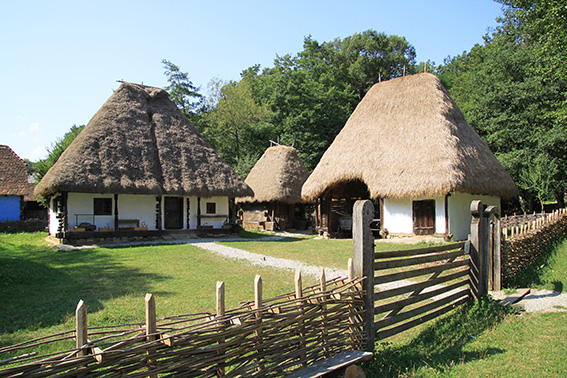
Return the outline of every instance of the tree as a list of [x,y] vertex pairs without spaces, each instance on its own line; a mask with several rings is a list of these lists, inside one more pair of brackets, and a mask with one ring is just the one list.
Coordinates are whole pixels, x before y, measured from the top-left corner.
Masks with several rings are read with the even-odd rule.
[[188,72],[182,72],[178,66],[169,61],[164,59],[162,60],[165,70],[164,74],[167,76],[169,84],[165,88],[169,94],[170,99],[175,103],[187,118],[193,122],[197,121],[197,110],[201,104],[202,96],[199,92],[199,88],[195,87],[188,77]]
[[39,182],[47,172],[57,161],[61,155],[71,143],[83,129],[86,125],[73,125],[68,132],[65,133],[63,137],[59,138],[51,144],[51,147],[47,148],[48,156],[44,159],[38,161],[35,165],[35,170],[34,175],[35,179]]
[[213,80],[209,85],[211,94],[207,100],[207,111],[204,115],[202,124],[204,137],[211,143],[220,154],[236,171],[240,176],[245,177],[266,147],[271,136],[270,131],[273,127],[270,123],[272,114],[266,106],[255,102],[248,81],[244,79],[238,82],[224,82],[220,80]]
[[274,67],[260,71],[259,66],[254,66],[243,72],[243,77],[248,79],[256,102],[267,102],[274,114],[274,131],[281,139],[283,143],[290,144],[294,143],[302,160],[309,169],[313,169],[341,129],[356,106],[371,86],[380,80],[379,75],[386,79],[402,75],[405,67],[407,74],[415,71],[415,49],[402,37],[388,35],[369,30],[343,39],[320,43],[309,36],[304,39],[303,50],[294,56],[288,55],[276,57]]
[[447,60],[438,70],[441,79],[465,115],[466,119],[486,141],[499,160],[512,176],[520,188],[522,197],[528,204],[554,197],[563,204],[567,174],[566,169],[555,169],[567,166],[565,147],[567,140],[567,125],[565,121],[565,78],[553,79],[543,67],[545,63],[541,55],[542,39],[534,35],[534,26],[529,23],[528,18],[518,16],[519,9],[507,8],[498,28],[485,37],[484,44],[474,46],[470,51]]

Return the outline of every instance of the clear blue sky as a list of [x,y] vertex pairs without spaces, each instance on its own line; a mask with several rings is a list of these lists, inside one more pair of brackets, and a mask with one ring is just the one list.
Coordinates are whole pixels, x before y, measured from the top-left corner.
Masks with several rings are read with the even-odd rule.
[[166,59],[178,65],[205,94],[210,79],[238,80],[241,71],[255,64],[270,68],[276,55],[294,54],[301,51],[304,37],[310,35],[319,42],[342,38],[368,29],[404,36],[416,48],[418,61],[432,60],[440,64],[445,57],[457,55],[479,43],[488,30],[497,26],[496,19],[501,13],[501,5],[490,0],[446,0],[366,1],[358,0],[214,1],[170,0],[148,1],[95,0],[55,1],[0,0],[0,144],[8,144],[21,157],[35,161],[46,156],[46,148],[75,124],[86,124],[119,85],[116,79],[163,87],[167,84],[161,60]]

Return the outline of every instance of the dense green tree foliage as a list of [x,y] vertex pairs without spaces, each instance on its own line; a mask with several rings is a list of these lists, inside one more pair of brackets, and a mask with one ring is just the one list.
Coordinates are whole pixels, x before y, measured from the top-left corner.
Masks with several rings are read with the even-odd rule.
[[267,104],[273,112],[274,133],[280,137],[282,143],[295,145],[301,158],[309,169],[313,169],[341,129],[356,106],[371,86],[382,79],[388,79],[415,71],[415,48],[404,38],[370,30],[341,39],[320,43],[311,37],[305,37],[303,50],[294,56],[288,55],[276,57],[274,67],[265,69],[261,72],[258,65],[243,71],[243,79],[249,80],[255,101]]
[[566,54],[556,50],[556,41],[549,41],[550,35],[564,36],[567,29],[565,23],[546,22],[539,19],[546,8],[562,8],[565,12],[565,5],[559,6],[552,1],[539,1],[505,0],[504,16],[500,21],[500,26],[485,38],[484,44],[474,46],[470,51],[449,59],[439,69],[440,78],[464,113],[467,120],[487,142],[500,161],[512,176],[520,188],[525,208],[531,210],[535,207],[534,201],[541,202],[552,199],[563,202],[565,192],[567,157],[566,153],[567,127],[565,114],[566,98],[566,75],[557,75],[558,70],[567,74],[565,59],[557,59],[559,54]]
[[204,135],[229,164],[234,168],[239,175],[245,177],[263,152],[273,134],[273,125],[271,124],[272,112],[264,105],[255,101],[252,96],[252,90],[247,80],[243,79],[238,82],[224,82],[214,79],[209,86],[210,94],[207,100],[207,111],[203,114],[200,126]]
[[197,113],[203,97],[199,92],[199,88],[195,87],[189,78],[187,72],[182,72],[180,67],[165,59],[161,61],[165,70],[164,74],[167,78],[169,84],[165,87],[172,101],[176,103],[185,116],[193,122],[198,121]]

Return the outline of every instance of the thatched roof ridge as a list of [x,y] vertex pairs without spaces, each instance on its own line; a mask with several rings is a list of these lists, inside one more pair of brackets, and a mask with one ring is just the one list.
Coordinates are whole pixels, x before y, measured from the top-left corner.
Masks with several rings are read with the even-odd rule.
[[510,198],[517,195],[517,188],[511,178],[490,150],[488,146],[465,120],[463,115],[435,75],[424,73],[395,79],[374,85],[359,104],[304,185],[302,191],[303,197],[311,200],[324,193],[327,189],[346,181],[361,180],[367,185],[372,198],[394,198],[444,195],[453,192],[461,192]]
[[213,196],[229,196],[234,197],[251,195],[252,191],[199,133],[169,98],[166,90],[130,83],[123,83],[106,102],[46,174],[36,188],[36,194],[49,195],[60,191],[103,193],[153,194]]
[[309,172],[299,157],[295,148],[282,145],[276,145],[268,148],[260,158],[249,173],[245,181],[250,186],[254,192],[254,196],[241,198],[236,202],[270,202],[274,201],[291,204],[305,202],[301,197],[301,187],[309,176]]
[[34,189],[33,184],[28,182],[27,165],[8,145],[0,145],[0,195],[23,196],[25,201],[34,201],[33,191]]

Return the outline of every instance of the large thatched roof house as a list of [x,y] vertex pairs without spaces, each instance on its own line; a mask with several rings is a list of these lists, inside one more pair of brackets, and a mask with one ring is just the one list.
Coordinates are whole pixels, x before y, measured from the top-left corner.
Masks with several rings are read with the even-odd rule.
[[299,157],[295,148],[282,145],[275,145],[267,149],[249,173],[245,181],[253,190],[254,196],[236,199],[236,202],[240,208],[239,212],[243,227],[250,229],[260,228],[273,229],[299,228],[304,229],[306,225],[305,212],[305,202],[301,196],[301,189],[308,176],[309,172]]
[[37,203],[33,194],[34,189],[33,184],[28,182],[27,165],[9,146],[4,145],[0,145],[0,222],[18,221],[30,218],[41,218],[45,219],[45,210],[42,210]]
[[487,145],[464,119],[463,115],[435,75],[424,73],[395,79],[374,85],[362,100],[304,185],[302,191],[303,197],[310,200],[319,199],[318,228],[322,231],[334,232],[339,226],[340,211],[348,211],[348,205],[341,209],[341,205],[357,198],[370,198],[376,200],[377,214],[382,228],[386,228],[391,234],[440,234],[451,235],[458,240],[467,238],[470,222],[469,206],[472,199],[480,199],[488,205],[500,205],[500,198],[510,198],[517,195],[517,189],[513,181],[492,153]]
[[172,229],[221,228],[229,216],[229,197],[252,195],[252,191],[210,146],[170,99],[165,90],[136,84],[123,83],[106,102],[61,156],[36,187],[35,193],[50,197],[50,233],[59,235],[85,229],[110,232]]

